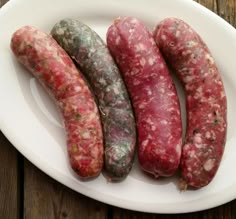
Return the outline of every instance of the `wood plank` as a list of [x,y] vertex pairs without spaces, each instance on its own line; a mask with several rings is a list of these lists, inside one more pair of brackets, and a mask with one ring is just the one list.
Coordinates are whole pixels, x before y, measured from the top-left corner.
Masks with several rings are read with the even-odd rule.
[[7,0],[0,0],[0,8],[7,2],[9,1]]
[[21,182],[19,182],[18,167],[18,154],[16,150],[0,131],[0,163],[1,161],[0,170],[0,218],[5,219],[15,219],[19,218],[20,211],[19,194],[20,196],[19,190],[19,186],[17,185]]
[[[0,195],[1,193],[0,200],[0,218],[15,219],[20,218],[21,211],[20,206],[21,208],[20,199],[20,186],[19,165],[19,161],[21,156],[9,141],[8,141],[1,131],[0,134],[0,159],[1,163],[0,168]],[[0,9],[5,3],[9,0],[0,0]]]
[[212,11],[216,13],[218,12],[217,4],[217,0],[194,0],[204,6]]
[[182,214],[154,214],[137,212],[123,209],[119,208],[113,208],[113,219],[138,219],[136,218],[143,219],[221,219],[225,218],[230,219],[235,219],[236,217],[236,201],[230,203],[228,203],[219,207],[218,207],[211,209],[198,212]]
[[236,0],[227,0],[221,1],[223,0],[217,0],[218,14],[219,15],[235,27],[236,27]]
[[89,198],[75,192],[61,184],[57,182],[42,172],[25,159],[25,170],[24,199],[24,219],[40,219],[42,218],[47,219],[51,219],[55,218],[60,219],[72,219],[77,218],[96,219],[100,219],[107,218],[108,210],[106,205],[102,203]]

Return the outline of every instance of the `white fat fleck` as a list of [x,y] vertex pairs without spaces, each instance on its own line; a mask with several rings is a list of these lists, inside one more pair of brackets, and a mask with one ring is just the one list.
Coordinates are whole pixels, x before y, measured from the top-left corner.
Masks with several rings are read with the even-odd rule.
[[211,135],[209,131],[208,130],[205,134],[205,137],[208,139],[212,138],[211,137]]
[[193,52],[190,56],[193,64],[196,64],[197,63],[197,59],[195,58],[195,54]]
[[113,88],[114,93],[117,95],[119,94],[119,84],[116,83],[114,87]]
[[193,171],[189,172],[188,171],[187,176],[188,178],[192,178],[192,174],[190,173]]
[[153,65],[155,61],[155,58],[154,57],[150,57],[148,60],[148,63],[149,65]]
[[142,43],[137,43],[139,44],[135,45],[135,50],[136,52],[145,51],[146,49],[145,45]]
[[135,86],[140,84],[140,81],[135,79],[133,81],[133,85],[135,85]]
[[180,31],[176,31],[176,34],[175,34],[177,38],[179,37],[180,33]]
[[57,32],[57,35],[63,35],[64,33],[64,32],[63,28],[58,28],[56,32]]
[[95,48],[91,48],[90,50],[90,54],[91,54],[97,51],[96,50]]
[[188,48],[191,48],[197,45],[198,44],[194,41],[188,41],[186,44],[187,49]]
[[196,148],[198,148],[198,149],[206,147],[206,145],[201,143],[200,144],[196,143],[195,144]]
[[186,50],[182,52],[182,55],[185,56],[192,53],[192,51],[190,50]]
[[[177,112],[178,114],[179,110],[177,110],[173,107],[171,107],[169,108],[165,111],[170,112],[176,113]],[[174,115],[171,117],[174,118]]]
[[202,87],[201,86],[196,89],[196,90],[198,93],[202,93]]
[[175,93],[173,92],[171,92],[166,95],[169,96],[172,97],[170,96],[175,96]]
[[120,44],[120,40],[121,40],[120,36],[118,36],[115,41],[115,44],[118,45]]
[[160,93],[165,93],[165,89],[164,88],[160,88]]
[[97,157],[97,156],[99,152],[98,148],[100,147],[93,147],[92,151],[91,149],[91,154],[93,157]]
[[146,105],[146,102],[141,103],[138,107],[140,108],[138,109],[144,109]]
[[152,91],[150,90],[148,90],[147,94],[150,95],[152,95]]
[[205,100],[205,99],[203,95],[202,87],[201,86],[196,89],[196,94],[194,96],[195,99],[201,99],[203,103]]
[[147,63],[146,62],[145,58],[142,57],[140,61],[141,66],[143,66]]
[[164,78],[164,76],[160,76],[160,79],[163,80]]
[[21,41],[19,48],[19,52],[23,50],[25,48],[25,44],[22,42]]
[[149,134],[148,133],[147,139],[152,139],[152,136]]
[[226,92],[222,91],[221,91],[220,95],[221,93],[221,98],[224,98],[225,97],[225,93]]
[[187,76],[184,78],[184,82],[187,83],[193,80],[194,78],[194,76]]
[[105,78],[100,78],[99,80],[100,84],[105,85],[106,85],[106,80],[103,79]]
[[161,122],[160,123],[164,125],[167,125],[169,123],[165,120],[161,120]]
[[210,159],[206,161],[204,165],[205,166],[203,166],[206,171],[211,171],[214,166],[215,160],[216,159]]
[[168,30],[173,31],[175,30],[175,27],[174,26],[170,26],[169,25]]
[[164,41],[166,41],[167,37],[166,39],[166,35],[161,35],[161,39]]
[[75,86],[74,90],[75,88],[75,92],[76,90],[78,92],[82,90],[83,89],[79,86]]
[[194,151],[189,151],[188,155],[192,158],[196,156]]
[[161,35],[161,39],[165,41],[166,41],[166,35],[162,34],[164,35]]
[[205,55],[206,60],[209,60],[211,64],[214,64],[214,60],[212,56],[208,53]]
[[203,143],[202,142],[202,138],[201,133],[198,133],[194,135],[194,140],[193,138],[194,143],[199,144]]
[[153,124],[153,120],[152,122],[151,118],[149,118],[145,121],[149,124]]
[[214,131],[212,129],[211,132],[211,139],[214,140],[216,139],[216,135]]
[[73,40],[72,39],[68,39],[68,44],[73,44]]
[[149,74],[151,75],[149,76],[153,77],[157,77],[157,73],[153,72]]
[[164,68],[164,64],[162,63],[159,64],[160,69],[163,69]]
[[166,152],[167,151],[163,148],[156,148],[155,150],[155,154],[165,154]]
[[88,117],[86,119],[87,121],[91,121],[95,119],[93,118],[96,118],[97,115],[95,111],[94,113],[90,113]]
[[133,18],[134,19],[131,19],[130,23],[136,24],[137,23],[138,23],[137,19]]
[[83,138],[85,139],[89,139],[90,137],[90,133],[88,132],[84,132],[82,135]]
[[134,31],[134,29],[129,29],[129,33],[131,33],[131,35]]
[[156,129],[156,128],[153,124],[151,127],[152,132],[153,131],[157,130]]
[[180,140],[180,141],[176,147],[176,151],[178,155],[179,154],[180,155],[182,151],[182,140]]
[[[218,109],[222,107],[218,104],[213,104],[211,105],[215,108],[219,108]],[[213,101],[213,100],[212,99],[212,101]]]
[[142,146],[146,147],[149,142],[149,140],[147,139],[142,142]]
[[130,72],[131,75],[135,75],[135,74],[139,73],[139,69],[135,68]]

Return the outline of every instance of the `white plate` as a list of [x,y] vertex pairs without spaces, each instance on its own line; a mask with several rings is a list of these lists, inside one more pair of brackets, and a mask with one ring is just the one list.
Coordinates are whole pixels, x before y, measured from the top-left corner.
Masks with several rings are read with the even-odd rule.
[[[234,169],[236,165],[236,133],[235,116],[233,111],[236,107],[236,64],[235,60],[236,44],[236,33],[235,29],[219,17],[205,8],[190,0],[128,0],[101,0],[95,5],[94,1],[82,0],[12,0],[0,10],[0,96],[1,100],[0,117],[0,127],[2,131],[11,142],[22,154],[43,171],[55,179],[76,191],[90,197],[109,204],[138,211],[161,213],[174,213],[198,211],[220,205],[236,198],[236,175]],[[59,20],[66,17],[78,18],[92,27],[105,39],[107,27],[112,24],[115,17],[128,15],[138,17],[151,28],[165,17],[174,16],[184,19],[198,31],[210,48],[222,74],[228,98],[228,132],[226,148],[222,163],[218,172],[212,183],[206,187],[198,190],[182,192],[178,190],[175,177],[163,180],[155,180],[147,177],[140,171],[136,163],[126,180],[119,183],[107,183],[102,174],[97,179],[86,182],[79,181],[71,170],[68,162],[64,131],[61,124],[62,120],[54,104],[42,88],[14,59],[9,47],[11,35],[17,29],[26,24],[37,26],[43,30],[49,32],[53,25]]]

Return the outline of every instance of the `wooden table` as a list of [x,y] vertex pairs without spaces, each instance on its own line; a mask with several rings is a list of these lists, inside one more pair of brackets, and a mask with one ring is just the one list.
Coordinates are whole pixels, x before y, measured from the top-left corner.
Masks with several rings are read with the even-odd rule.
[[[83,219],[87,218],[96,219],[124,219],[128,218],[135,219],[139,218],[146,219],[166,219],[170,218],[201,219],[231,219],[236,218],[236,200],[216,208],[194,213],[173,215],[153,214],[143,213],[117,208],[91,199],[73,191],[54,180],[39,170],[19,153],[4,136],[1,132],[0,134],[0,219],[14,219],[18,218],[35,219],[70,219],[79,218]],[[235,27],[236,25],[236,0],[198,0],[196,1],[212,10],[230,23]],[[0,0],[0,7],[4,5],[9,0]]]

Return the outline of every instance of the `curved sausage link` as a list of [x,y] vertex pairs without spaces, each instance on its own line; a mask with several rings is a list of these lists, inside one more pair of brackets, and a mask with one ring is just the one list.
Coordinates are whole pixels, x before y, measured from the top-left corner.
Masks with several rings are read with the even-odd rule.
[[51,31],[52,35],[57,41],[78,64],[82,72],[88,80],[97,98],[102,120],[104,134],[105,152],[105,169],[110,181],[111,180],[120,180],[127,176],[131,169],[134,159],[136,139],[136,131],[135,122],[131,105],[127,91],[119,71],[106,45],[96,32],[83,23],[78,20],[70,19],[65,19],[58,22]]
[[70,159],[71,165],[74,170],[80,177],[84,178],[97,176],[101,171],[103,164],[103,140],[102,129],[98,111],[93,97],[81,74],[76,68],[68,55],[57,43],[51,36],[38,30],[37,28],[29,26],[25,26],[16,31],[12,37],[11,44],[12,50],[16,57],[40,82],[54,99],[59,107],[63,115],[67,137],[68,152]]
[[139,159],[142,169],[156,177],[161,176],[169,176],[174,174],[179,165],[181,152],[182,140],[182,128],[180,111],[180,107],[175,87],[170,75],[169,71],[163,58],[157,47],[151,34],[145,26],[140,21],[135,18],[129,17],[116,19],[114,23],[109,29],[107,35],[107,44],[122,73],[128,89],[134,107],[138,131],[138,148]]
[[189,185],[196,187],[202,187],[211,182],[217,171],[223,154],[226,137],[226,133],[227,121],[226,117],[227,111],[226,97],[221,77],[218,71],[214,60],[208,48],[201,38],[190,26],[180,19],[172,18],[166,18],[158,24],[154,31],[154,37],[160,49],[176,73],[183,85],[186,92],[187,128],[186,132],[185,143],[183,147],[181,163],[183,180],[181,187],[185,188]]

